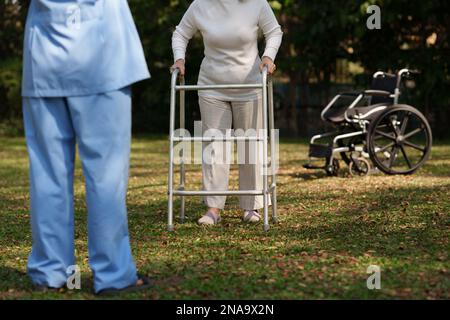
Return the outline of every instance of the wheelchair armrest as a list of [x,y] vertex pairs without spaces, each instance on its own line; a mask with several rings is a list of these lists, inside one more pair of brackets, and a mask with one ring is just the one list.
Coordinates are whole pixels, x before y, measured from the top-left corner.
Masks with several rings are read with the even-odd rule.
[[372,96],[376,96],[389,97],[393,94],[392,93],[388,91],[378,90],[366,90],[362,93],[365,95]]
[[334,105],[340,98],[345,97],[349,97],[354,98],[352,103],[350,104],[348,108],[351,109],[363,98],[364,98],[364,93],[360,92],[349,92],[345,93],[340,93],[333,98],[330,102],[322,111],[321,115],[321,119],[326,122],[325,115],[327,111],[328,113],[328,110],[334,106]]
[[340,93],[341,96],[346,97],[357,97],[361,94],[365,95],[366,96],[385,96],[387,97],[391,95],[392,93],[387,91],[381,90],[364,90],[366,91],[358,92],[348,92]]

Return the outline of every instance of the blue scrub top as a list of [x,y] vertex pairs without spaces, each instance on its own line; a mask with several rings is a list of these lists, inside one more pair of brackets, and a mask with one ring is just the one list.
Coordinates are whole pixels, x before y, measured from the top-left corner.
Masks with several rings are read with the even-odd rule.
[[62,97],[86,95],[91,95],[120,89],[136,82],[150,77],[143,50],[128,4],[127,0],[32,0],[29,10],[25,33],[22,95],[26,97]]

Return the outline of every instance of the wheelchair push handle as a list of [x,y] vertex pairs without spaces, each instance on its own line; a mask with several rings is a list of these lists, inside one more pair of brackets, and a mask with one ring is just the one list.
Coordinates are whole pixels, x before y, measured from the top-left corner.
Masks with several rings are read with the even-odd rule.
[[380,71],[376,72],[373,76],[373,78],[382,77],[393,77],[397,76],[399,78],[405,77],[409,77],[413,75],[417,75],[421,74],[421,71],[416,69],[412,69],[404,68],[397,72],[397,75],[386,72]]
[[401,70],[400,70],[397,75],[397,91],[400,86],[401,82],[403,78],[407,79],[411,79],[413,75],[417,75],[421,73],[420,71],[416,69],[411,69],[405,68]]
[[408,69],[407,68],[400,70],[398,73],[398,78],[406,77],[407,78],[411,77],[413,75],[419,75],[421,72],[419,70],[415,69]]
[[421,72],[419,70],[415,69],[411,70],[409,70],[409,74],[416,75],[421,74]]

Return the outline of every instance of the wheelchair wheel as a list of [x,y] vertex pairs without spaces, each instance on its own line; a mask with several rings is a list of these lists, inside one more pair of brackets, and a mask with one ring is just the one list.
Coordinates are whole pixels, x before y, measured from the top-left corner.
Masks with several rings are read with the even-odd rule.
[[410,106],[404,105],[397,105],[387,109],[371,122],[367,136],[367,141],[369,154],[372,161],[381,171],[387,174],[412,174],[424,164],[428,158],[431,150],[432,142],[432,132],[427,120],[418,110]]
[[327,175],[330,176],[338,176],[338,174],[340,167],[339,161],[337,159],[333,159],[332,164],[333,165],[327,166],[326,171]]
[[[345,139],[339,139],[337,142],[338,147],[341,148],[348,147],[350,151],[344,152],[340,152],[341,158],[348,167],[351,163],[353,163],[353,159],[355,156],[355,152],[358,148],[359,157],[364,157],[368,159],[369,157],[366,146],[366,142],[363,135],[359,136],[352,137]],[[349,133],[351,132],[353,131],[349,131]]]
[[370,162],[366,159],[363,157],[359,157],[361,158],[354,159],[351,161],[348,168],[350,176],[365,176],[369,174],[371,169]]

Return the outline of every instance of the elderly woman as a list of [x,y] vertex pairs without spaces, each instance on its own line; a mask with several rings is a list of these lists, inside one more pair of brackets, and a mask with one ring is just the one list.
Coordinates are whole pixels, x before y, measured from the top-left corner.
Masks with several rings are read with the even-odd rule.
[[[195,0],[189,8],[174,32],[172,42],[175,63],[172,68],[179,68],[181,76],[185,74],[185,53],[189,41],[198,30],[202,33],[205,50],[205,56],[200,69],[198,84],[202,85],[217,84],[240,84],[259,83],[261,79],[261,71],[264,66],[268,67],[269,73],[273,73],[276,69],[274,61],[282,41],[282,31],[271,8],[266,0]],[[231,91],[213,90],[199,92],[199,101],[203,130],[216,129],[224,131],[232,128],[245,130],[252,129],[260,129],[262,125],[262,98],[260,90],[248,89],[240,89]],[[206,191],[222,191],[228,188],[229,165],[213,161],[209,163],[203,161],[203,186]],[[239,166],[239,186],[241,190],[262,189],[262,172],[260,164],[246,163]],[[226,196],[207,196],[204,200],[208,208],[206,214],[199,220],[199,224],[212,225],[221,221],[220,212],[225,206]],[[263,207],[263,196],[241,196],[240,205],[243,210],[243,220],[247,222],[259,222],[261,217],[257,210]],[[257,42],[259,30],[264,34],[266,45],[262,60],[259,55]],[[223,158],[223,148],[213,146],[215,160]]]

